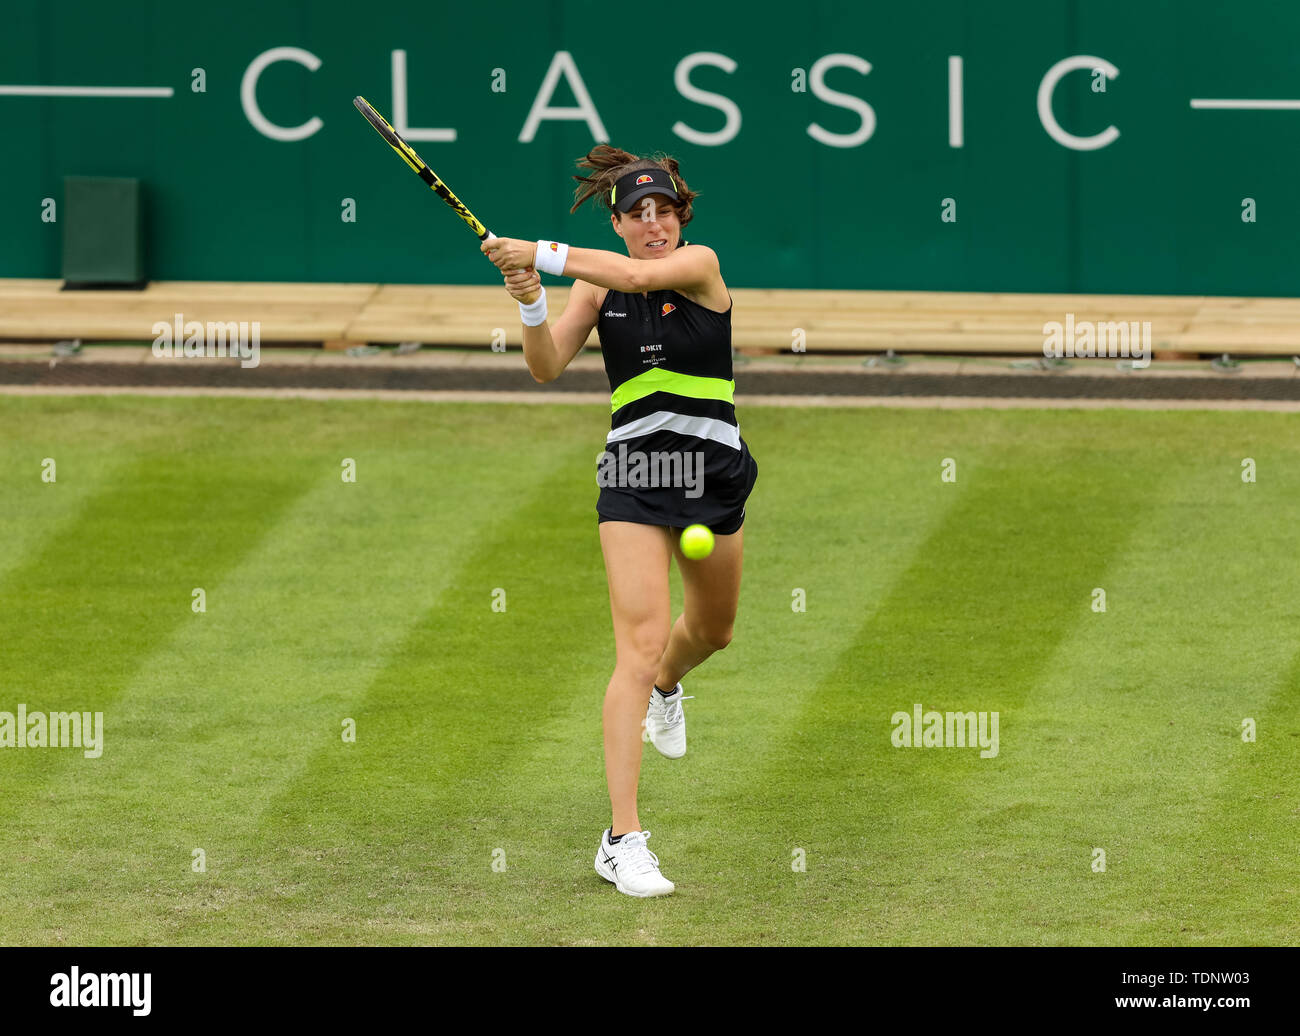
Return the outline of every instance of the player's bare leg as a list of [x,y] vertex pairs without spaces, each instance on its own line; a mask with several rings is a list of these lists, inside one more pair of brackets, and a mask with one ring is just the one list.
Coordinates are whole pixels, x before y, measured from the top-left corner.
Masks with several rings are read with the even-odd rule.
[[616,666],[605,695],[603,715],[606,772],[613,815],[612,827],[602,833],[595,859],[595,870],[624,894],[641,898],[671,894],[676,887],[659,872],[658,858],[645,845],[650,833],[641,830],[636,801],[642,747],[641,730],[657,662],[667,641],[670,607],[668,575],[672,549],[666,528],[625,522],[601,522],[599,526],[608,579],[616,645]]
[[675,529],[672,545],[684,586],[684,610],[673,625],[667,646],[659,662],[654,683],[666,692],[671,691],[683,676],[710,656],[730,643],[738,607],[743,557],[743,526],[733,534],[715,537],[715,547],[708,557],[697,560],[688,559],[682,554]]
[[603,717],[606,772],[613,814],[614,835],[640,829],[636,801],[642,746],[642,723],[660,659],[668,639],[670,619],[669,572],[671,549],[668,529],[638,523],[609,521],[598,524],[605,559],[615,637],[616,665],[605,695]]

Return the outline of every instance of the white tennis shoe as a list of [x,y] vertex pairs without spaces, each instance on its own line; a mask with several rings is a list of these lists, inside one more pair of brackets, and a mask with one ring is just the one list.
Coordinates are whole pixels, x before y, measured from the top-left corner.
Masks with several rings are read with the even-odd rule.
[[601,841],[595,860],[595,870],[602,878],[615,884],[619,891],[634,897],[645,898],[671,894],[676,887],[660,873],[658,857],[645,846],[651,832],[628,832],[621,837],[618,843],[610,844],[609,839],[612,830],[608,828],[602,832]]
[[684,696],[682,686],[679,681],[674,688],[673,693],[666,696],[662,695],[656,690],[652,690],[645,721],[645,727],[649,740],[661,754],[669,758],[681,758],[686,752],[686,726],[682,702],[695,696]]

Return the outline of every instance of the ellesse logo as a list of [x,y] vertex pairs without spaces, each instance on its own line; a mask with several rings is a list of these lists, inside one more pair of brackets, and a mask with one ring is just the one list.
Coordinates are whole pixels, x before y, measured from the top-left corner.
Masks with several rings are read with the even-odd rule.
[[636,187],[646,183],[653,183],[653,177],[647,173],[638,177],[635,183]]
[[551,242],[549,246],[550,250],[554,252],[558,252],[558,242]]
[[666,316],[675,310],[676,306],[670,303],[666,303],[662,306],[661,316]]

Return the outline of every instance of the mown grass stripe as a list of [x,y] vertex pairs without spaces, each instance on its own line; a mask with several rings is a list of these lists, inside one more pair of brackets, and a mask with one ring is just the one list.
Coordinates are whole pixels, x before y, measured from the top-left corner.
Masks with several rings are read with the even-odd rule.
[[[548,725],[583,686],[598,704],[606,646],[590,632],[608,622],[602,570],[592,550],[596,520],[589,448],[564,453],[549,469],[524,457],[531,480],[514,480],[493,521],[483,524],[434,604],[402,636],[350,706],[359,726],[356,745],[341,745],[337,737],[315,746],[302,770],[266,803],[249,844],[272,845],[279,861],[277,908],[296,918],[315,942],[340,938],[357,910],[377,911],[375,938],[404,941],[424,930],[456,890],[457,875],[470,864],[490,874],[491,851],[518,795],[528,793],[509,777],[539,737],[551,737]],[[252,854],[226,873],[242,933],[275,940],[278,927],[262,928],[257,894],[267,876]],[[493,590],[505,590],[505,612],[492,611]],[[379,858],[367,850],[378,841],[389,846]]]
[[[148,820],[108,845],[82,846],[73,826],[51,825],[49,815],[40,818],[39,857],[82,859],[87,873],[114,872],[107,884],[137,908],[111,936],[99,928],[83,933],[85,941],[150,939],[220,941],[226,905],[238,901],[241,889],[253,889],[261,911],[267,887],[284,888],[280,864],[268,868],[257,820],[315,753],[341,746],[340,719],[352,715],[377,671],[459,568],[477,537],[517,506],[517,495],[561,467],[571,480],[578,468],[543,437],[521,445],[509,465],[502,467],[501,442],[514,434],[505,413],[486,445],[468,442],[430,462],[427,447],[409,427],[394,445],[390,427],[368,428],[362,415],[335,427],[359,462],[359,483],[342,484],[337,471],[339,449],[294,460],[316,474],[317,487],[279,521],[261,549],[210,592],[211,607],[194,634],[178,633],[151,658],[113,714],[121,731],[94,779],[73,767],[63,789],[90,792],[105,813],[128,814],[141,791],[136,775],[177,792],[150,812]],[[35,866],[12,895],[38,898],[53,891]],[[448,436],[459,423],[449,410],[420,432]],[[209,853],[209,874],[192,875],[187,865],[194,846]],[[461,417],[470,425],[488,416],[479,409]],[[460,488],[471,484],[478,490],[469,503]],[[495,467],[500,479],[484,479]]]
[[[1287,616],[1300,615],[1300,588],[1278,564],[1278,553],[1240,531],[1259,526],[1291,528],[1300,517],[1300,471],[1259,456],[1269,476],[1260,484],[1242,484],[1235,474],[1240,459],[1226,442],[1191,462],[1169,458],[1160,506],[1148,514],[1101,584],[1111,589],[1108,613],[1088,616],[1054,658],[1049,672],[1018,722],[1029,752],[1016,778],[1035,790],[1007,833],[1061,831],[1056,848],[1042,856],[1054,893],[1040,920],[1071,942],[1159,944],[1222,943],[1226,929],[1242,942],[1290,942],[1300,929],[1271,897],[1281,887],[1295,887],[1296,822],[1280,791],[1286,782],[1276,763],[1289,757],[1284,733],[1292,721],[1299,663]],[[1269,735],[1252,745],[1241,740],[1243,718],[1255,718]],[[1018,901],[994,894],[989,911],[1014,919]],[[1087,866],[1095,847],[1108,853],[1104,875]],[[1023,942],[1035,935],[1009,921],[1006,926]],[[1180,603],[1171,615],[1160,605],[1171,599]]]
[[26,398],[0,398],[0,584],[30,556],[45,549],[50,542],[65,542],[74,534],[76,517],[105,486],[119,481],[133,451],[146,443],[158,444],[167,432],[151,422],[124,426],[114,413],[79,406],[67,399],[45,405]]
[[[1010,452],[985,452],[964,493],[883,604],[863,626],[815,695],[791,719],[789,736],[775,744],[753,776],[763,791],[771,821],[744,834],[755,855],[789,872],[792,851],[799,847],[809,856],[808,871],[782,885],[766,918],[779,931],[788,916],[815,917],[832,939],[853,942],[905,939],[910,926],[929,916],[923,908],[937,881],[960,888],[952,873],[976,838],[970,816],[952,807],[965,785],[998,787],[998,772],[1016,763],[1019,747],[1002,743],[999,759],[980,759],[978,749],[929,750],[892,747],[891,716],[920,702],[926,710],[1000,712],[1004,727],[1029,698],[1061,639],[1066,637],[1110,559],[1151,503],[1149,482],[1136,478],[1113,480],[1108,465],[1079,456],[1066,465],[1039,446]],[[1047,533],[1075,528],[1079,503],[1105,484],[1111,507],[1089,525],[1087,537]],[[871,913],[864,917],[844,913],[844,902],[860,903]],[[953,890],[935,900],[939,906],[962,897]],[[913,850],[921,841],[929,847],[922,859]]]
[[[178,626],[193,620],[191,590],[212,587],[249,552],[307,486],[306,480],[266,471],[234,453],[193,457],[147,448],[113,482],[89,499],[62,535],[12,571],[0,591],[0,638],[11,650],[5,679],[7,697],[35,708],[103,709],[114,703],[143,660]],[[19,773],[43,769],[58,756],[36,754],[15,756],[9,765]],[[195,433],[202,435],[202,424],[196,420]]]

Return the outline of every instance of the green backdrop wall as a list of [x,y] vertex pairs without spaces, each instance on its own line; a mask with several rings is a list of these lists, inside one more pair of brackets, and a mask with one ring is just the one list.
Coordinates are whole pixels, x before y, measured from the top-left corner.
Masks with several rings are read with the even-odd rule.
[[[606,218],[589,206],[571,216],[573,160],[601,138],[638,153],[661,149],[677,156],[690,186],[702,192],[689,236],[717,248],[729,283],[738,287],[841,288],[1295,295],[1300,264],[1300,108],[1197,108],[1192,102],[1300,99],[1300,3],[1139,0],[842,3],[816,2],[629,6],[536,0],[528,3],[246,2],[207,4],[6,1],[0,45],[0,276],[58,277],[61,228],[42,220],[44,198],[61,201],[64,175],[137,176],[145,182],[149,269],[153,278],[496,283],[472,236],[393,155],[350,105],[362,93],[394,121],[393,54],[404,51],[408,127],[454,131],[454,140],[413,139],[416,148],[497,234],[617,248]],[[1119,131],[1105,146],[1075,149],[1049,134],[1038,97],[1048,71],[1071,57],[1118,70],[1113,78],[1084,66],[1061,76],[1048,97],[1048,119],[1079,139]],[[170,97],[33,96],[28,87],[159,87]],[[573,109],[585,93],[597,118],[540,117],[548,74],[559,76],[549,105]],[[960,127],[949,66],[960,57]],[[267,132],[304,125],[302,139],[273,139]],[[266,132],[241,96],[246,79]],[[298,59],[254,63],[290,47]],[[341,219],[346,198],[355,200],[356,222]]]

